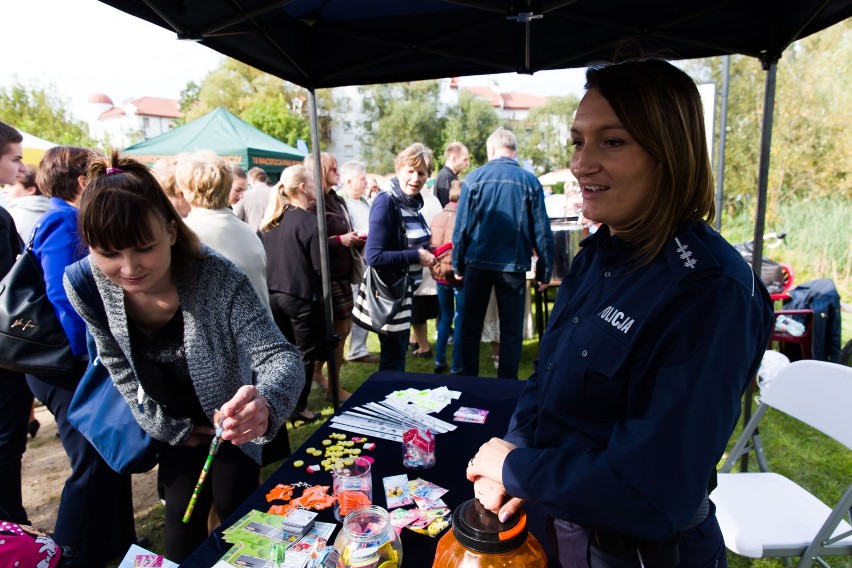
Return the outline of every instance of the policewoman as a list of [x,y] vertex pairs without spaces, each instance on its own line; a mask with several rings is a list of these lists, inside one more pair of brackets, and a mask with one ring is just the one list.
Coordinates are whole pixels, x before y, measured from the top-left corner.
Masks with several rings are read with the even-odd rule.
[[584,216],[603,225],[584,242],[560,288],[541,345],[539,359],[514,412],[506,437],[484,443],[468,463],[467,474],[478,500],[505,520],[526,500],[536,502],[549,516],[548,531],[562,567],[726,567],[724,544],[708,494],[715,484],[715,469],[738,418],[742,393],[756,372],[774,323],[768,294],[745,260],[707,224],[714,218],[713,183],[704,130],[702,104],[694,82],[679,69],[661,60],[644,60],[588,69],[586,90],[571,130],[575,149],[570,166],[582,189]]

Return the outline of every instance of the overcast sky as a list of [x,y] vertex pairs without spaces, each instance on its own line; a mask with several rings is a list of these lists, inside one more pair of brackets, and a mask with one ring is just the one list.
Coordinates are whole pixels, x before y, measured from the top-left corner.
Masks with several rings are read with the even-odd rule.
[[[143,96],[179,98],[180,92],[190,80],[200,81],[224,56],[197,43],[177,40],[174,33],[126,14],[95,0],[4,0],[2,15],[5,26],[2,32],[3,55],[0,59],[0,86],[5,87],[17,80],[25,84],[54,85],[60,96],[68,101],[70,110],[78,112],[92,93],[105,93],[117,104],[128,99]],[[583,70],[571,70],[540,72],[533,76],[510,74],[494,76],[504,90],[528,90],[546,96],[582,93]],[[465,85],[487,85],[488,76],[462,79]]]

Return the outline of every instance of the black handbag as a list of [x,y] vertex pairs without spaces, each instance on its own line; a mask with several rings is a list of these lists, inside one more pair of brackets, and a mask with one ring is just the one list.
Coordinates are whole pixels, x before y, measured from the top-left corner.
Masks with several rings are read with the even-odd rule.
[[14,265],[0,282],[0,367],[11,371],[45,377],[68,376],[83,368],[81,359],[74,356],[67,336],[47,295],[42,268],[32,250],[37,225],[26,248],[18,257]]
[[354,322],[358,326],[373,332],[394,337],[408,337],[411,321],[411,310],[413,291],[410,278],[407,270],[402,271],[400,276],[388,281],[382,278],[378,270],[368,265],[364,275],[364,280],[360,285],[359,290],[352,313]]

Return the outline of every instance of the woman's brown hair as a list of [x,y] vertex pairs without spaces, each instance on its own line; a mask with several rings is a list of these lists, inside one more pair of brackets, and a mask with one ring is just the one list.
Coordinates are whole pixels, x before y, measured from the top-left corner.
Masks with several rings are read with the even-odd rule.
[[643,213],[626,229],[618,235],[637,247],[636,262],[647,264],[659,253],[681,224],[691,222],[712,222],[715,216],[713,178],[706,141],[702,102],[695,82],[683,71],[663,60],[650,59],[641,61],[632,61],[588,69],[586,89],[598,91],[608,102],[624,127],[641,146],[657,160],[657,166],[653,175],[651,195]]
[[201,256],[201,245],[197,235],[186,226],[151,171],[141,163],[113,149],[109,155],[95,155],[90,161],[87,180],[88,184],[81,201],[78,220],[79,229],[83,243],[88,246],[108,251],[114,251],[150,244],[157,236],[152,218],[176,229],[176,240],[172,248],[171,270],[176,280],[181,280],[188,275],[189,266]]
[[39,188],[36,180],[38,169],[32,165],[27,164],[25,167],[25,172],[17,177],[17,181],[26,189],[34,189],[34,196],[43,195]]
[[85,175],[88,162],[93,153],[89,150],[84,148],[71,146],[55,146],[46,151],[40,162],[36,179],[40,192],[49,197],[55,197],[72,204],[76,201],[80,192],[79,177]]
[[[337,160],[330,154],[326,152],[320,152],[320,163],[322,176],[321,183],[323,193],[328,192],[331,188],[327,183],[328,174],[333,169],[337,169]],[[303,159],[303,164],[313,176],[314,172],[314,162],[313,155],[311,153]]]

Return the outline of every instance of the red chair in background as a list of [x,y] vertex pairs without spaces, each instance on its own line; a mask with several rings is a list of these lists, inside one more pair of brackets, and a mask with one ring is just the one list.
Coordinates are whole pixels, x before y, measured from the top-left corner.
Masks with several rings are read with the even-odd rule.
[[774,301],[782,300],[781,301],[787,300],[791,297],[788,292],[793,286],[795,279],[795,274],[791,265],[784,263],[780,264],[783,280],[783,287],[781,291],[777,293],[770,293],[770,298]]
[[[809,309],[799,310],[775,310],[776,319],[780,316],[804,316],[805,332],[799,336],[775,329],[769,341],[778,343],[779,351],[785,355],[792,361],[803,359],[811,359],[813,350],[813,325],[814,311]],[[783,288],[779,293],[770,294],[770,298],[774,301],[784,301],[792,298],[788,292],[793,286],[795,278],[795,273],[790,265],[782,263],[781,267],[784,279]]]
[[770,343],[775,342],[779,343],[779,351],[788,357],[791,362],[803,359],[811,359],[813,350],[813,326],[814,314],[813,310],[807,309],[800,310],[776,310],[775,314],[776,318],[783,315],[790,316],[804,316],[805,332],[799,336],[775,329],[772,334],[770,339]]

